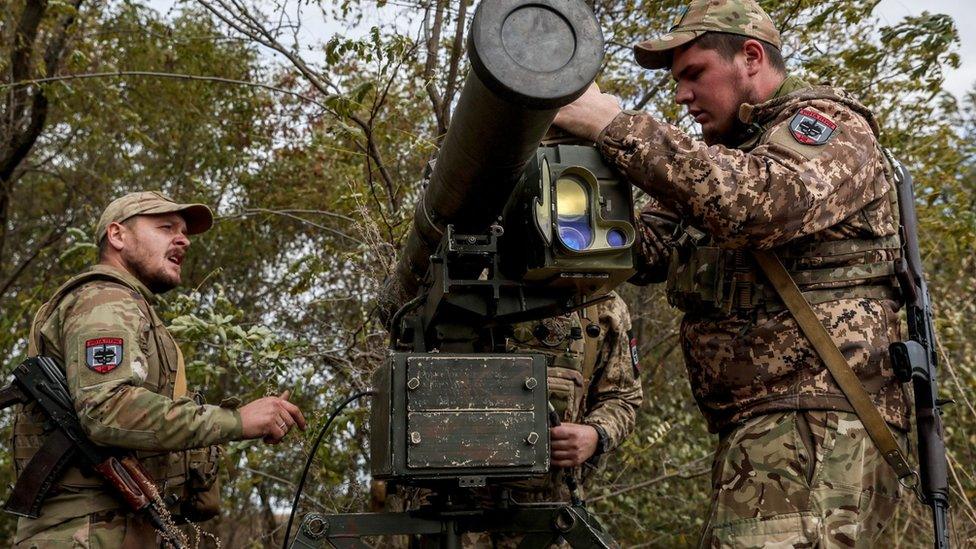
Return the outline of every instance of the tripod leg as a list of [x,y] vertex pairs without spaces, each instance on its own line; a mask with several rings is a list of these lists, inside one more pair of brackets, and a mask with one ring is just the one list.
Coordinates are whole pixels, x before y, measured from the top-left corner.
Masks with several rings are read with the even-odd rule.
[[556,521],[557,528],[561,531],[564,538],[571,547],[581,549],[618,549],[619,545],[607,533],[603,532],[599,525],[584,509],[577,507],[570,507],[562,510]]

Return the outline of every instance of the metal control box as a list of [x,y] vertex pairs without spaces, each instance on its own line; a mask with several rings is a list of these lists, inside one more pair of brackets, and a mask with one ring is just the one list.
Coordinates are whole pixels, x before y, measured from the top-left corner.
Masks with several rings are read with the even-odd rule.
[[478,486],[491,479],[508,479],[546,474],[549,469],[549,444],[547,406],[546,361],[542,354],[468,354],[395,352],[390,354],[384,364],[374,373],[373,386],[377,393],[374,397],[370,420],[371,474],[378,479],[408,481],[412,484],[456,482],[461,486]]

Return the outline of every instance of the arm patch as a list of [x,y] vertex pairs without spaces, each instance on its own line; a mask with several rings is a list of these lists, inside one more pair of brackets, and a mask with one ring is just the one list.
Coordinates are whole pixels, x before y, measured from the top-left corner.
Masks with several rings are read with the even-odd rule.
[[827,116],[811,108],[803,108],[794,116],[789,125],[792,136],[799,144],[815,146],[821,146],[827,143],[837,128],[837,124]]
[[821,156],[829,147],[824,147],[844,131],[833,119],[817,109],[808,106],[802,108],[786,123],[781,123],[763,139],[765,143],[791,152],[807,160],[812,160]]
[[87,367],[91,370],[100,374],[105,374],[112,371],[122,363],[124,350],[124,338],[106,337],[99,338],[87,339],[84,344],[85,348],[85,360]]

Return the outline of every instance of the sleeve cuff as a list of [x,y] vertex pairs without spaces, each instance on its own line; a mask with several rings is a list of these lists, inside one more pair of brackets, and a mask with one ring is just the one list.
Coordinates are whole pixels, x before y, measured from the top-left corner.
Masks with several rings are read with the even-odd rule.
[[602,151],[605,151],[607,147],[617,148],[621,145],[629,130],[629,119],[639,112],[631,110],[622,110],[601,132],[596,141]]
[[218,425],[221,436],[221,442],[240,440],[243,436],[243,432],[242,421],[240,413],[237,409],[233,409],[215,406],[214,415],[214,423]]

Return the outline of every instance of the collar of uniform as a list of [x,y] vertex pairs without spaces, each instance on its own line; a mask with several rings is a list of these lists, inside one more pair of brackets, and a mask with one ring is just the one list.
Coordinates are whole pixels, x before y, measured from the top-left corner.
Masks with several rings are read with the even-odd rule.
[[739,119],[745,124],[752,124],[755,120],[757,112],[762,112],[767,107],[774,103],[778,103],[778,100],[797,91],[811,87],[809,83],[794,75],[789,75],[784,80],[771,97],[766,101],[762,103],[754,104],[745,103],[740,106],[739,113]]
[[90,271],[101,273],[116,278],[120,279],[128,285],[137,290],[144,296],[149,303],[155,305],[157,301],[156,295],[152,292],[134,276],[128,272],[109,265],[99,264],[91,267]]

